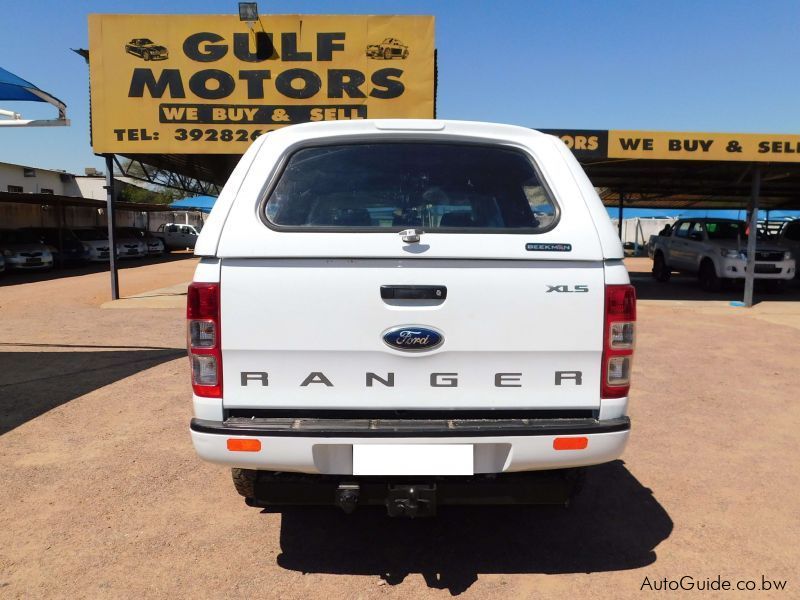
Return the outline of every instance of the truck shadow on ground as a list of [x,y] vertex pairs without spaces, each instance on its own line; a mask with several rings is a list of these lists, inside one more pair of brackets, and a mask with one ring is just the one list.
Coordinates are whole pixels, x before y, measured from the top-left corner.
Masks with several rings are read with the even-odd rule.
[[584,488],[569,509],[550,507],[440,507],[438,517],[417,520],[390,519],[382,509],[358,509],[351,515],[345,515],[335,508],[283,509],[280,539],[282,552],[277,560],[280,567],[306,573],[377,575],[391,585],[399,584],[410,574],[420,573],[430,588],[447,589],[453,596],[464,592],[483,574],[536,574],[586,573],[640,568],[656,561],[655,547],[672,533],[673,522],[648,488],[644,487],[625,467],[622,460],[591,468]]
[[102,351],[26,352],[0,352],[0,436],[54,408],[97,389],[159,364],[185,356],[185,350],[169,348],[143,349],[130,348],[123,351]]

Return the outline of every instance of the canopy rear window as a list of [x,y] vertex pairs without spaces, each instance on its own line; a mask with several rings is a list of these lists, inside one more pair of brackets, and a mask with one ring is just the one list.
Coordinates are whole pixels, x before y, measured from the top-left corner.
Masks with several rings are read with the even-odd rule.
[[538,233],[555,226],[558,213],[556,205],[543,185],[529,157],[520,151],[501,147],[445,143],[396,143],[332,145],[300,149],[291,156],[266,202],[265,215],[270,225],[288,229],[342,231],[396,231],[418,226],[426,231],[453,231]]

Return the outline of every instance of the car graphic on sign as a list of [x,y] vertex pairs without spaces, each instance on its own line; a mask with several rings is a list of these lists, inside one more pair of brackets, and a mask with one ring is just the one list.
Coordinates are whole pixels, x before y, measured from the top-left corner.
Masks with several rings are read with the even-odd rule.
[[366,49],[367,58],[390,60],[394,58],[406,59],[409,53],[407,44],[406,46],[399,40],[395,38],[385,38],[381,43],[368,45]]
[[155,60],[164,60],[168,58],[169,54],[167,48],[157,44],[146,38],[134,38],[125,45],[125,52],[141,58],[146,61]]

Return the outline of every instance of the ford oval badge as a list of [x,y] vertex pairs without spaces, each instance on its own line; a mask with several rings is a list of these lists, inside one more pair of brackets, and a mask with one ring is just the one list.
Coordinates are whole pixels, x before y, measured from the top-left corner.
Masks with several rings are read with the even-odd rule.
[[423,326],[402,326],[387,330],[382,336],[385,343],[392,348],[403,351],[414,352],[428,351],[438,347],[443,343],[444,337],[440,332],[432,328]]

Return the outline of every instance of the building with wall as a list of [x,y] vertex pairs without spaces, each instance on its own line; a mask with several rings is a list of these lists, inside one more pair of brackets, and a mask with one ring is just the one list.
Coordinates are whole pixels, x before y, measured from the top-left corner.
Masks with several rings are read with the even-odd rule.
[[81,191],[76,181],[76,176],[64,171],[44,169],[8,163],[0,163],[0,192],[18,193],[51,194],[69,196],[81,196]]
[[[104,206],[106,200],[105,175],[89,168],[85,175],[76,175],[64,171],[0,162],[0,228],[45,227],[57,227],[60,221],[65,227],[106,226],[107,219]],[[175,222],[202,225],[203,218],[200,213],[170,210],[166,205],[164,211],[122,209],[117,211],[117,226],[130,226],[154,230],[162,223]],[[134,179],[115,177],[115,200],[119,200],[126,187],[149,188]],[[64,205],[60,202],[57,210],[54,202],[48,202],[48,196],[71,197],[97,201],[78,205]]]

